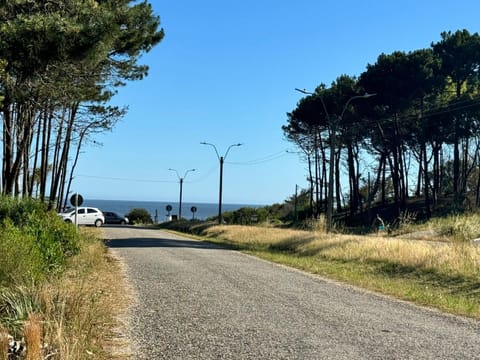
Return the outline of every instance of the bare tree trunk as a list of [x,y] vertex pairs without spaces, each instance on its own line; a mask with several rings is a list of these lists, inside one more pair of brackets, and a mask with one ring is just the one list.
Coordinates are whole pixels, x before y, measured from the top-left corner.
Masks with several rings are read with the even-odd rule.
[[341,191],[340,172],[340,165],[341,149],[340,147],[337,153],[336,151],[335,170],[335,184],[336,204],[337,212],[340,212],[342,209]]
[[44,118],[42,133],[42,152],[40,174],[40,198],[42,202],[45,201],[47,182],[48,175],[50,167],[49,161],[50,149],[50,141],[52,133],[52,128],[53,112],[52,108],[45,111]]
[[78,104],[75,104],[70,107],[69,112],[69,117],[66,125],[65,132],[65,139],[59,160],[57,166],[58,173],[56,175],[52,184],[50,199],[50,203],[58,208],[56,209],[60,211],[62,196],[63,195],[59,193],[59,189],[64,182],[66,178],[66,174],[71,141],[76,114],[78,108]]
[[423,165],[424,171],[424,192],[425,202],[426,214],[427,218],[430,218],[431,214],[430,204],[429,189],[429,182],[428,165],[426,145],[426,144],[423,140],[422,144],[422,148],[424,167]]
[[56,192],[59,180],[61,168],[60,163],[60,153],[62,141],[67,142],[66,135],[64,141],[63,137],[64,126],[66,114],[66,109],[64,106],[58,125],[58,130],[56,136],[56,140],[54,149],[51,176],[50,187],[49,204],[49,208],[53,208],[58,205],[54,202],[56,202]]
[[39,181],[39,180],[36,175],[37,175],[37,168],[39,155],[40,143],[40,137],[42,126],[43,121],[42,120],[42,116],[39,116],[38,121],[38,125],[36,134],[35,139],[35,152],[32,167],[32,172],[30,180],[28,186],[28,191],[31,196],[33,195],[34,188],[35,182]]
[[319,151],[319,142],[321,142],[320,135],[316,130],[315,135],[315,144],[314,148],[315,160],[315,214],[315,218],[319,218],[320,199],[319,201],[320,196],[319,194],[320,190],[319,177],[320,166]]
[[2,191],[4,195],[12,194],[13,189],[13,185],[11,177],[11,172],[13,159],[14,133],[14,127],[11,110],[11,104],[9,104],[8,100],[4,98],[4,106],[2,110],[3,126],[3,152],[2,175]]

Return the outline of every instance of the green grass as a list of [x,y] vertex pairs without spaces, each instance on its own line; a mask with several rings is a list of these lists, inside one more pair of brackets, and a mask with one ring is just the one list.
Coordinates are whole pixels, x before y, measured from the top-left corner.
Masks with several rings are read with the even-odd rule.
[[312,273],[330,278],[401,299],[410,301],[423,305],[437,308],[450,313],[472,317],[480,319],[480,279],[472,277],[458,276],[451,276],[433,271],[423,270],[408,266],[404,266],[386,261],[370,262],[358,262],[324,259],[319,256],[299,256],[294,254],[266,251],[255,251],[249,250],[248,253],[273,262],[279,263]]

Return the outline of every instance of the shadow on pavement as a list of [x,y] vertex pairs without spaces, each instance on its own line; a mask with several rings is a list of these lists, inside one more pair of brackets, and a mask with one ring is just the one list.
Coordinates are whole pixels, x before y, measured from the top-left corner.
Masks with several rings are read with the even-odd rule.
[[151,238],[126,238],[122,239],[118,239],[106,240],[106,245],[111,248],[187,248],[204,249],[227,250],[227,248],[223,247],[214,244],[198,241],[181,239]]

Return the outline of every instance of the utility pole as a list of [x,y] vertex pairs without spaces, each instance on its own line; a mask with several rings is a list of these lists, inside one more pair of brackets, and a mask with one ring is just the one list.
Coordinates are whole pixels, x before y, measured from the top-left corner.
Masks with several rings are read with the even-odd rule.
[[295,191],[294,208],[294,221],[297,222],[298,220],[298,184],[296,184],[295,187]]
[[183,177],[180,177],[180,176],[177,170],[170,168],[167,170],[173,171],[176,173],[179,180],[180,187],[179,204],[179,213],[178,217],[179,221],[181,219],[182,207],[182,201],[183,183],[184,179],[187,175],[189,172],[196,171],[196,169],[190,169],[186,171]]
[[372,223],[371,208],[371,200],[372,202],[371,195],[371,187],[370,176],[370,172],[368,172],[368,182],[367,186],[368,192],[367,196],[368,216],[368,227],[369,229]]
[[218,152],[216,147],[214,144],[205,142],[201,142],[200,144],[204,145],[208,145],[214,148],[215,152],[220,163],[220,169],[219,190],[218,212],[218,222],[219,224],[223,224],[222,212],[222,201],[223,181],[223,168],[224,162],[229,152],[232,147],[240,146],[243,144],[239,143],[230,145],[223,156],[220,156],[219,152]]

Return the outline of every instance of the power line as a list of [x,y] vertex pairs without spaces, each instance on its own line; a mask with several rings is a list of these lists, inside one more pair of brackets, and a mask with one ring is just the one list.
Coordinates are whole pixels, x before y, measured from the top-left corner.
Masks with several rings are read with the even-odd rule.
[[245,166],[262,164],[264,163],[273,161],[283,157],[290,154],[286,150],[282,150],[278,152],[261,158],[260,158],[243,162],[225,162],[232,165],[243,165]]
[[158,183],[177,183],[177,181],[158,180],[146,179],[125,178],[115,177],[111,177],[93,176],[89,175],[79,174],[80,175],[76,175],[76,177],[80,177],[97,179],[106,180],[122,181],[131,182],[139,182]]

